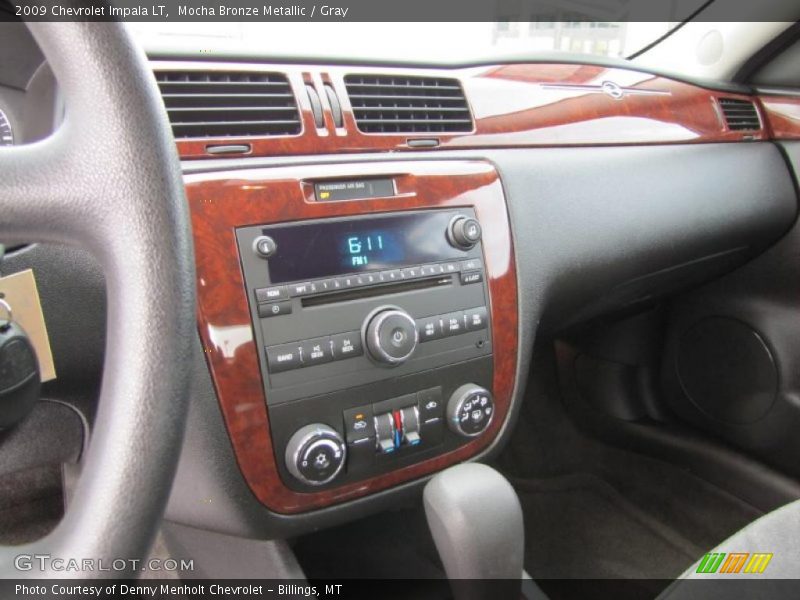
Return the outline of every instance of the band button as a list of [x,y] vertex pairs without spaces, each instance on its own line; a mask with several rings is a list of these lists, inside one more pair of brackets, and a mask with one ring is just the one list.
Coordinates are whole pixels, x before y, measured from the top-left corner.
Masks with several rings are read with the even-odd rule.
[[266,349],[268,369],[273,374],[295,369],[300,368],[302,364],[300,357],[300,344],[286,344],[284,345],[268,347]]

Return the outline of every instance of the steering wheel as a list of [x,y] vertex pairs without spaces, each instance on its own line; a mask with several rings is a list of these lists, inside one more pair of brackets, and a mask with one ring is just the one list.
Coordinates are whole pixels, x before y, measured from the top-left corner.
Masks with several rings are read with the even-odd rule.
[[[179,162],[164,107],[145,57],[119,23],[64,23],[32,23],[28,25],[56,76],[65,104],[65,118],[56,132],[44,141],[0,150],[0,239],[8,243],[38,241],[80,245],[99,259],[106,277],[108,309],[104,370],[97,415],[75,493],[62,521],[50,535],[28,546],[0,547],[0,577],[50,576],[75,577],[104,574],[49,570],[24,572],[15,568],[15,556],[47,553],[54,558],[103,560],[107,564],[116,559],[142,559],[148,553],[167,501],[181,445],[187,407],[195,308],[193,248]],[[133,575],[132,562],[122,570],[105,573],[120,577]]]

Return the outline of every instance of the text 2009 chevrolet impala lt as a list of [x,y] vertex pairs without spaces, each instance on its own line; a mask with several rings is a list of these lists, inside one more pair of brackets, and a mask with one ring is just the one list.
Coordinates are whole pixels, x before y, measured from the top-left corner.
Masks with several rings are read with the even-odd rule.
[[136,22],[49,21],[30,14],[0,23],[0,437],[0,572],[4,597],[149,597],[592,598],[793,597],[800,573],[800,242],[797,213],[800,154],[800,32],[797,6],[787,5],[781,22],[716,22],[696,11],[669,22],[508,21],[488,23]]

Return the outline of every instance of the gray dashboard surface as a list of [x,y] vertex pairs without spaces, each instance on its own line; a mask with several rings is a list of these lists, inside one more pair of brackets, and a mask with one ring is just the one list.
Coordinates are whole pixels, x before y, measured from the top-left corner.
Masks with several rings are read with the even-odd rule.
[[[597,302],[628,282],[644,279],[644,292],[660,280],[647,277],[679,265],[697,265],[701,275],[714,276],[713,264],[696,260],[743,248],[741,260],[762,250],[781,236],[795,220],[797,204],[791,173],[779,148],[771,143],[503,150],[359,155],[184,162],[185,173],[306,163],[319,165],[321,175],[330,163],[479,158],[493,162],[502,176],[512,221],[519,289],[519,361],[512,414],[497,441],[482,458],[497,451],[507,442],[522,400],[535,336],[545,328],[557,330],[577,317],[588,318],[612,305]],[[279,538],[329,526],[419,499],[426,478],[338,506],[296,516],[278,515],[259,504],[240,475],[198,340],[192,369],[194,386],[184,446],[166,517],[181,524],[245,537]],[[55,397],[89,388],[88,380],[99,381],[105,314],[103,280],[90,256],[53,246],[34,246],[10,256],[3,264],[4,274],[32,266],[37,269],[57,364],[65,377],[48,392]]]

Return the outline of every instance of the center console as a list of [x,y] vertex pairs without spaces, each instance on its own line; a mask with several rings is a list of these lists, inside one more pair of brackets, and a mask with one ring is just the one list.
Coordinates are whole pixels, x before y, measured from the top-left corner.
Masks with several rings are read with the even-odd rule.
[[516,368],[517,334],[516,282],[508,217],[499,178],[491,165],[480,161],[438,162],[433,161],[356,164],[252,170],[187,176],[187,192],[193,219],[198,273],[199,326],[219,401],[242,473],[257,497],[273,511],[291,513],[326,506],[414,479],[476,455],[493,441],[508,414]]
[[456,208],[356,216],[239,228],[237,235],[269,412],[272,437],[283,481],[292,488],[317,487],[362,479],[444,452],[483,432],[493,418],[491,320],[488,314],[489,296],[484,274],[480,224],[472,208]]

